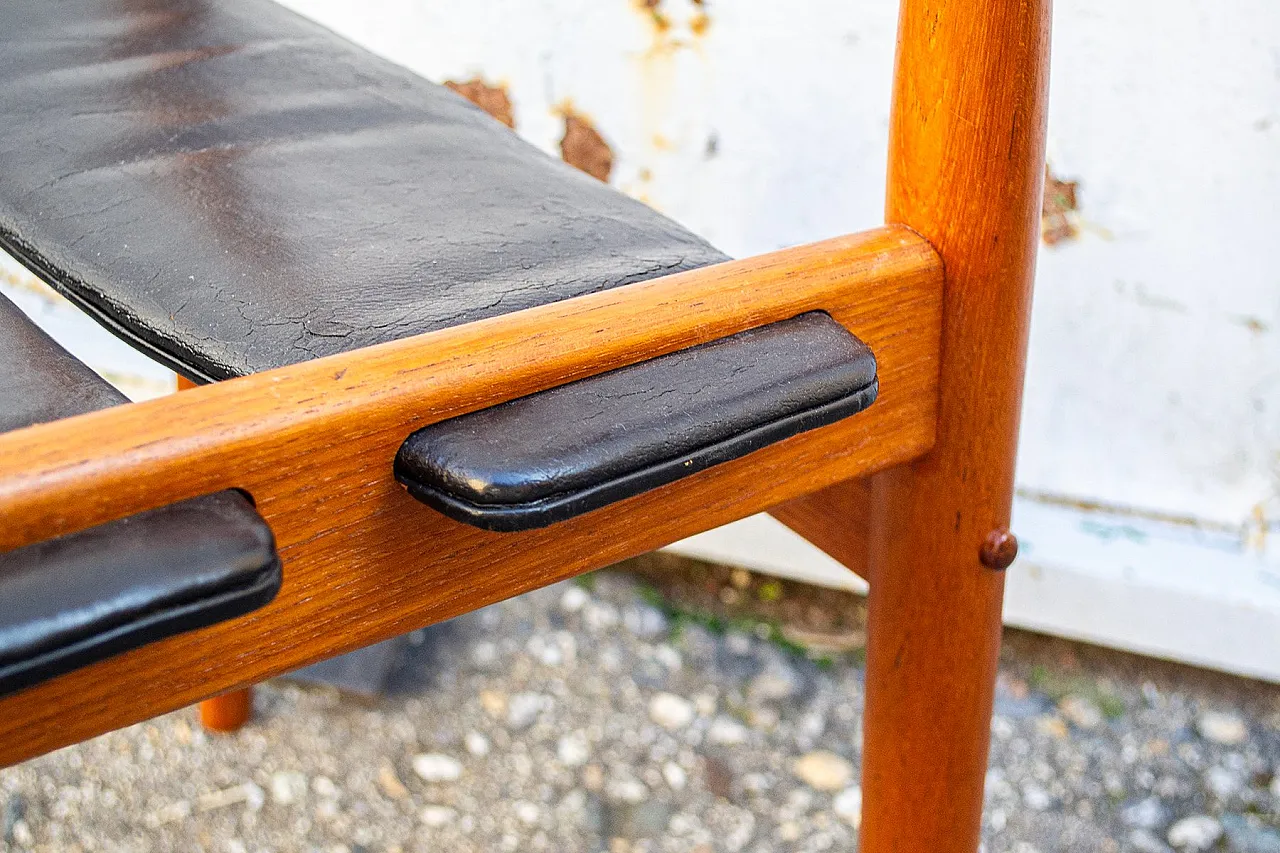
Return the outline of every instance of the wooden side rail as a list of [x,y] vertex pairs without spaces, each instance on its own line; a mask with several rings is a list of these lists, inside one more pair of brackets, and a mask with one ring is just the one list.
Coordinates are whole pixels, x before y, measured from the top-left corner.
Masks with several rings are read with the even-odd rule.
[[[0,437],[0,548],[11,548],[224,487],[246,489],[275,532],[284,565],[284,585],[275,602],[246,618],[167,640],[0,700],[0,764],[8,764],[617,561],[843,480],[890,468],[921,456],[934,444],[942,294],[942,266],[929,244],[906,228],[890,227],[620,288],[421,336],[203,387],[173,396],[16,431]],[[880,399],[866,412],[548,529],[512,534],[493,534],[454,522],[412,500],[393,478],[391,461],[406,435],[432,422],[814,309],[824,310],[870,346],[879,364]]]

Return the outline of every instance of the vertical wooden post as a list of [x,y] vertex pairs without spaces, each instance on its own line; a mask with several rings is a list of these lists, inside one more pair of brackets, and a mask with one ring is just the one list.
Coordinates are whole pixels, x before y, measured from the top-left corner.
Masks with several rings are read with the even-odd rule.
[[946,272],[938,437],[931,454],[911,465],[874,478],[870,532],[870,614],[863,766],[864,804],[862,853],[972,853],[978,846],[995,672],[1000,641],[1003,573],[1015,543],[1002,534],[1008,527],[1044,163],[1050,0],[902,0],[889,155],[887,219],[916,229],[939,250]]
[[[202,726],[209,731],[221,733],[233,732],[244,726],[252,716],[253,693],[250,687],[215,696],[199,703],[199,714]],[[197,387],[197,384],[179,375],[177,379],[177,387],[179,391]]]

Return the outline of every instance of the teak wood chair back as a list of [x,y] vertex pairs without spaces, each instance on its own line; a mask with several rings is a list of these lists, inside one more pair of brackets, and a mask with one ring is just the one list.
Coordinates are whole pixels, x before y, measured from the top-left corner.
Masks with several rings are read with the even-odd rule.
[[[323,279],[332,253],[297,258],[294,226],[345,238],[344,225],[282,210],[277,233],[239,231],[266,190],[252,178],[292,173],[353,114],[297,105],[284,165],[250,120],[216,145],[201,141],[240,117],[237,89],[207,93],[238,62],[292,63],[299,80],[317,74],[310,52],[331,52],[391,93],[359,115],[399,110],[375,129],[422,172],[435,161],[414,159],[424,116],[437,109],[469,134],[491,131],[421,82],[254,0],[233,4],[72,2],[73,12],[15,8],[0,13],[0,73],[21,81],[0,98],[0,124],[36,128],[25,137],[0,128],[0,243],[122,336],[205,384],[160,400],[29,417],[0,436],[0,553],[0,581],[49,559],[48,542],[64,543],[232,489],[253,497],[254,509],[236,508],[254,559],[254,595],[170,632],[151,626],[129,642],[28,666],[0,701],[0,763],[10,764],[635,555],[766,509],[870,581],[861,846],[864,853],[977,849],[1001,622],[1003,571],[1017,554],[1009,518],[1043,174],[1049,39],[1049,0],[902,0],[894,85],[885,227],[733,262],[579,178],[530,159],[531,194],[556,202],[563,181],[568,220],[617,204],[645,239],[680,243],[671,261],[598,287],[557,272],[552,297],[527,297],[530,272],[480,310],[413,327],[401,312],[382,337],[363,337],[335,312],[302,320],[272,302]],[[536,434],[556,433],[556,406],[609,408],[629,381],[680,384],[749,351],[762,359],[753,395],[780,413],[730,412],[742,428],[623,472],[604,439],[571,471],[572,487],[512,468],[489,472],[483,444],[496,429],[538,470]],[[50,104],[81,90],[105,84],[127,107],[129,129],[159,127],[125,156],[62,168],[59,151],[35,150],[43,122],[65,120]],[[72,45],[93,53],[92,74],[54,72],[38,36],[61,14],[97,15],[124,15],[108,47]],[[510,223],[461,225],[478,243],[459,263],[485,260],[472,288],[494,279],[530,219],[524,212]],[[221,27],[297,29],[299,59],[190,41]],[[333,199],[363,198],[364,169],[394,169],[371,156],[320,174]],[[382,240],[363,263],[375,280],[403,216],[379,213],[373,237],[351,236],[352,253]],[[687,440],[667,411],[639,411],[650,445],[625,449],[632,456]],[[839,395],[798,413],[769,396],[798,377]],[[495,155],[466,163],[470,181],[535,155],[494,136]],[[231,259],[225,294],[201,289],[203,240]],[[81,114],[65,122],[107,121],[62,149],[92,151],[126,119]],[[146,215],[182,222],[162,246],[130,223]],[[242,86],[245,99],[295,73],[270,66]],[[250,283],[301,268],[299,278],[251,300]],[[133,215],[75,206],[74,193],[95,192]],[[277,355],[270,335],[287,324],[303,355]],[[389,205],[428,204],[381,182],[376,199]],[[172,108],[158,109],[147,85],[179,87]],[[833,354],[815,380],[817,356],[791,357],[798,345]],[[0,645],[45,629],[0,627]],[[342,128],[344,152],[374,132]],[[54,589],[70,575],[30,582],[22,589]],[[194,332],[183,332],[188,313],[205,310]],[[499,502],[498,492],[528,501],[515,510]],[[474,200],[449,182],[460,209]],[[238,337],[220,333],[224,323],[244,324]],[[586,240],[612,240],[600,223]],[[260,554],[272,535],[280,559]]]

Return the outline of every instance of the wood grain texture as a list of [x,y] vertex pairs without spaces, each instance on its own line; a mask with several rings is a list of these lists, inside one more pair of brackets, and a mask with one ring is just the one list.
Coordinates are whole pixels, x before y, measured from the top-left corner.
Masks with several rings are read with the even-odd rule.
[[1044,163],[1050,0],[903,0],[901,11],[889,158],[887,219],[911,226],[938,248],[946,269],[938,441],[928,456],[874,478],[870,530],[870,610],[863,762],[862,853],[972,853],[978,847],[1001,619],[1004,574],[981,566],[979,552],[990,531],[1009,524]]
[[[0,701],[0,763],[9,763],[635,555],[847,478],[901,464],[924,453],[933,443],[941,308],[941,268],[931,247],[908,229],[888,228],[628,286],[467,325],[0,436],[0,547],[12,547],[197,494],[235,487],[247,489],[275,531],[284,561],[284,585],[275,603],[249,616],[134,651]],[[825,310],[870,345],[879,363],[880,398],[869,410],[849,420],[799,436],[651,492],[546,529],[517,534],[493,534],[450,521],[410,498],[391,476],[391,460],[406,434],[436,420],[812,310]]]
[[[238,730],[246,724],[252,716],[253,700],[253,687],[247,687],[201,700],[198,707],[198,714],[202,727],[208,731],[218,733],[230,733]],[[194,389],[200,385],[179,374],[176,385],[179,391]]]
[[874,491],[870,479],[860,478],[838,483],[818,491],[793,499],[770,510],[770,514],[865,580],[869,577],[869,535],[873,509]]

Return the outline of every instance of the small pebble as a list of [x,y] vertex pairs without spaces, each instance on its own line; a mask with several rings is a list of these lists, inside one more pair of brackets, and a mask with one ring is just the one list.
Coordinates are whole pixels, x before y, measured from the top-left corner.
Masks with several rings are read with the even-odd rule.
[[464,745],[470,755],[477,757],[485,757],[490,751],[490,743],[487,737],[480,733],[475,731],[469,731],[464,737]]
[[329,778],[325,776],[317,776],[312,782],[312,791],[322,798],[330,799],[335,798],[339,795],[339,790],[336,784]]
[[648,707],[649,716],[652,721],[668,730],[678,730],[686,727],[695,719],[696,711],[694,704],[689,700],[671,693],[662,692],[654,695],[650,700]]
[[455,781],[461,777],[463,769],[462,764],[456,759],[448,755],[432,753],[416,755],[413,759],[412,765],[416,774],[426,782],[444,782]]
[[748,693],[752,700],[759,702],[775,702],[789,698],[799,691],[798,679],[795,673],[786,667],[775,664],[765,671],[756,676],[751,682]]
[[507,714],[507,726],[514,731],[520,731],[532,725],[550,704],[550,698],[538,693],[524,692],[515,695],[510,698]]
[[1128,826],[1146,830],[1156,829],[1163,825],[1168,819],[1168,811],[1158,797],[1149,797],[1141,801],[1123,808],[1121,812],[1121,819]]
[[481,706],[488,715],[495,719],[501,718],[506,714],[508,703],[507,695],[497,690],[482,690],[479,694],[479,699]]
[[1226,801],[1238,794],[1245,784],[1245,780],[1238,774],[1220,766],[1215,766],[1206,771],[1204,778],[1206,786],[1219,801]]
[[856,785],[842,791],[833,798],[832,809],[835,814],[855,829],[859,828],[861,823],[862,797],[862,789]]
[[1167,835],[1168,843],[1179,850],[1192,851],[1202,851],[1211,849],[1223,834],[1223,826],[1214,818],[1207,815],[1194,815],[1175,822],[1170,828]]
[[707,740],[714,744],[728,746],[737,746],[746,742],[749,732],[745,726],[729,718],[721,716],[713,720],[707,731]]
[[847,786],[854,776],[854,769],[851,763],[840,756],[826,750],[817,750],[805,754],[795,761],[792,768],[795,776],[815,790],[833,792],[841,790]]
[[457,812],[452,808],[440,805],[426,805],[420,813],[420,819],[423,824],[429,827],[438,828],[453,822],[457,816]]
[[560,737],[557,745],[557,759],[567,767],[578,767],[586,764],[590,757],[590,745],[584,732],[578,731]]
[[252,808],[253,804],[250,800],[260,803],[265,797],[260,787],[250,782],[224,789],[203,794],[196,800],[196,810],[200,812],[206,812],[248,802]]
[[410,794],[403,784],[389,761],[384,760],[380,765],[377,777],[377,783],[381,791],[388,797],[392,799],[403,799]]
[[270,783],[271,799],[278,805],[290,805],[297,802],[305,797],[308,786],[308,780],[304,774],[297,772],[287,772],[281,771],[273,774]]
[[1205,739],[1217,744],[1229,746],[1240,745],[1248,739],[1249,734],[1248,729],[1243,719],[1235,713],[1215,711],[1208,711],[1200,714],[1196,724],[1197,730]]
[[471,648],[471,656],[473,664],[482,669],[488,669],[494,666],[499,660],[499,651],[496,644],[488,640],[478,642]]
[[732,654],[737,656],[744,657],[751,654],[753,647],[753,641],[750,636],[739,631],[730,631],[725,636],[724,641],[726,649]]
[[1067,696],[1059,704],[1058,708],[1063,717],[1078,728],[1086,731],[1098,728],[1104,721],[1103,714],[1096,704],[1089,700],[1078,696]]
[[13,823],[10,833],[14,842],[20,845],[29,847],[33,844],[35,839],[29,824],[25,819],[18,819]]
[[1139,828],[1132,831],[1129,835],[1128,840],[1135,853],[1173,853],[1171,848],[1148,830]]
[[1027,781],[1022,785],[1021,796],[1023,804],[1032,811],[1039,812],[1047,809],[1053,804],[1053,799],[1049,792],[1041,785],[1034,781]]
[[519,801],[514,806],[514,811],[518,819],[525,825],[532,825],[537,823],[541,814],[539,807],[535,804],[527,801]]
[[607,791],[610,799],[621,802],[633,804],[641,802],[647,798],[649,794],[648,788],[638,780],[630,778],[623,778],[610,782]]
[[659,609],[647,604],[635,604],[623,610],[623,623],[631,633],[638,637],[645,639],[651,639],[667,632],[668,628],[666,616]]
[[668,762],[663,765],[662,771],[664,779],[670,788],[674,791],[683,791],[687,784],[687,773],[682,767],[674,762]]
[[560,608],[566,613],[576,613],[580,611],[585,607],[589,600],[589,594],[579,586],[569,586],[562,595],[560,601]]

